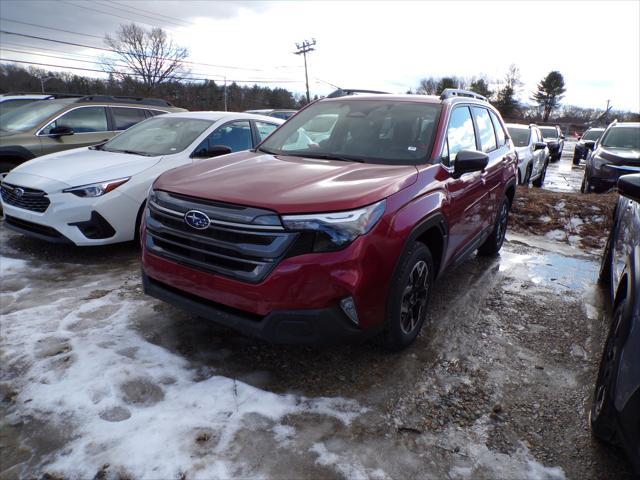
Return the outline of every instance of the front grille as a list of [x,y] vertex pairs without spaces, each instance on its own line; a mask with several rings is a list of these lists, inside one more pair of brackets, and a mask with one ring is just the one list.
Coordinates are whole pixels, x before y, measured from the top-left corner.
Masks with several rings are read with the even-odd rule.
[[[263,280],[286,255],[288,250],[298,237],[297,233],[285,231],[282,227],[278,216],[274,212],[262,209],[215,202],[155,190],[149,202],[146,215],[147,231],[146,246],[154,254],[194,268],[253,283]],[[206,214],[212,222],[206,229],[198,230],[186,223],[184,215],[192,210]]]
[[41,213],[45,211],[51,203],[45,192],[40,190],[3,183],[0,186],[0,190],[2,199],[6,204],[28,210]]

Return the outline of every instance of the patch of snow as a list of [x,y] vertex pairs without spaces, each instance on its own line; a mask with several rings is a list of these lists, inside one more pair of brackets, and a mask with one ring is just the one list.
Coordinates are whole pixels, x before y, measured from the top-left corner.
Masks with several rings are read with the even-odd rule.
[[[56,451],[45,468],[47,472],[67,478],[92,478],[104,463],[134,478],[178,478],[183,474],[190,478],[231,478],[244,476],[243,465],[233,458],[234,438],[244,425],[244,419],[258,415],[277,425],[272,430],[276,442],[295,437],[294,430],[279,424],[284,416],[312,413],[334,418],[346,425],[366,410],[355,401],[339,398],[308,398],[291,394],[278,394],[262,390],[231,378],[213,375],[203,380],[184,358],[145,340],[130,326],[130,319],[154,318],[153,302],[128,298],[114,291],[102,297],[85,301],[72,308],[67,307],[78,299],[78,291],[62,291],[66,293],[52,303],[20,309],[1,318],[3,362],[27,364],[25,373],[13,380],[17,389],[16,408],[19,415],[30,415],[58,425],[61,430],[71,431],[73,439],[61,450]],[[202,430],[211,433],[202,437]]]
[[391,478],[382,470],[367,468],[362,465],[355,456],[348,455],[348,453],[343,452],[339,455],[328,450],[324,443],[315,443],[310,450],[318,455],[315,463],[333,468],[348,480],[386,480]]
[[568,226],[572,231],[576,231],[580,225],[581,226],[584,223],[582,219],[578,217],[571,217],[569,220]]
[[2,256],[0,256],[0,276],[4,277],[8,274],[13,274],[25,270],[28,266],[28,262],[24,260]]
[[566,205],[564,201],[559,201],[554,207],[557,211],[563,211]]
[[539,217],[539,220],[544,223],[548,223],[552,221],[552,219],[551,217],[547,215],[544,215]]
[[567,236],[565,231],[563,230],[555,229],[550,231],[545,234],[545,237],[556,241],[565,241],[567,240]]

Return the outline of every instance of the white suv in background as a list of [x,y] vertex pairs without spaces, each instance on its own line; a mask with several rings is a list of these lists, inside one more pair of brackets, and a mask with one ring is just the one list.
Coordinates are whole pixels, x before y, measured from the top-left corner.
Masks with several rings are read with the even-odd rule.
[[541,187],[544,181],[549,160],[549,151],[541,132],[537,126],[533,124],[528,125],[516,124],[505,124],[513,142],[518,159],[518,182],[522,185],[528,185],[531,181],[535,187]]
[[242,113],[220,112],[185,112],[157,116],[139,123],[103,144],[46,155],[24,163],[13,169],[4,179],[0,188],[6,226],[24,234],[49,241],[79,245],[101,245],[133,240],[137,235],[141,217],[149,188],[158,175],[170,169],[188,164],[202,159],[253,148],[285,121],[277,118]]

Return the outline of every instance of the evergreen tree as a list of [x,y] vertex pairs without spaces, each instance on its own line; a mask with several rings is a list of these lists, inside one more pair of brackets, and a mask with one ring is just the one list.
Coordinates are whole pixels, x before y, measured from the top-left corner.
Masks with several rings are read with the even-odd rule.
[[564,80],[562,74],[557,71],[551,71],[547,76],[538,83],[537,89],[530,99],[536,102],[543,113],[543,122],[547,122],[551,113],[559,106],[560,101],[563,97],[566,90]]

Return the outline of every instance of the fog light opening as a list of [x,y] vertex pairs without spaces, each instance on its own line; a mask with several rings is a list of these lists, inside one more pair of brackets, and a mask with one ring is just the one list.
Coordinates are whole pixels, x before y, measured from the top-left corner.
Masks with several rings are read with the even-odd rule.
[[352,322],[357,326],[359,326],[359,321],[356,307],[354,299],[351,297],[346,297],[340,301],[340,306],[343,311]]

